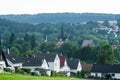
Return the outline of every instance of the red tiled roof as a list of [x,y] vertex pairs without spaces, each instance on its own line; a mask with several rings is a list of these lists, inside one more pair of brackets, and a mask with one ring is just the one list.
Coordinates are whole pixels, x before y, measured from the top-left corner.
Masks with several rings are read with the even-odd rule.
[[91,40],[84,40],[82,44],[82,48],[83,47],[90,45],[93,45],[93,41]]
[[59,55],[60,61],[60,67],[63,67],[64,66],[65,58],[66,60],[65,56]]

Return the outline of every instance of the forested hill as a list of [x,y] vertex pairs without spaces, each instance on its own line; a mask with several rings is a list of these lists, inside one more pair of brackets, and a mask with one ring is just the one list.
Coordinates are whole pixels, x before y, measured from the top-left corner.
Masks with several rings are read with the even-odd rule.
[[62,22],[69,23],[75,23],[84,22],[93,21],[108,20],[120,19],[120,14],[105,14],[91,13],[42,13],[44,14],[39,14],[31,15],[27,14],[21,15],[0,15],[0,18],[4,18],[10,20],[23,23],[30,23],[34,24],[45,23],[58,23]]

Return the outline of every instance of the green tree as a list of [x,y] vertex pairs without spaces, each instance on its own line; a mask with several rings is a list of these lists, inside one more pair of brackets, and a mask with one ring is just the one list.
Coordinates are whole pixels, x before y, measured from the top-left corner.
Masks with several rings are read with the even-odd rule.
[[103,24],[105,26],[109,27],[110,26],[108,20],[105,20]]
[[15,34],[13,33],[11,33],[11,35],[9,39],[9,45],[12,46],[12,43],[13,45],[16,40],[17,39]]
[[51,42],[44,42],[40,44],[40,51],[45,52],[45,53],[48,52],[54,52],[56,44],[55,46],[55,43]]
[[11,52],[14,54],[18,56],[19,54],[20,56],[20,51],[15,47],[11,47],[10,49],[10,53]]
[[115,63],[115,59],[114,52],[111,46],[111,45],[106,44],[101,46],[100,46],[98,50],[98,54],[97,63],[104,64],[111,64]]
[[26,33],[24,37],[24,40],[27,42],[31,41],[30,40],[30,36]]
[[[78,54],[80,54],[76,56],[78,57],[83,61],[90,62],[91,64],[91,62],[95,63],[96,61],[97,56],[96,55],[97,51],[96,53],[96,47],[95,47],[85,46],[87,47],[83,47],[79,49]],[[93,57],[94,57],[94,58],[93,59]]]
[[120,18],[118,21],[117,19],[117,24],[120,29]]
[[115,58],[118,60],[115,62],[120,63],[120,49],[114,49]]
[[74,43],[67,41],[65,42],[61,45],[61,46],[59,50],[59,52],[70,58],[73,57],[75,57],[78,50],[78,45]]
[[36,42],[35,35],[32,35],[31,38],[31,47],[32,45],[31,49],[34,50],[32,49],[36,48]]

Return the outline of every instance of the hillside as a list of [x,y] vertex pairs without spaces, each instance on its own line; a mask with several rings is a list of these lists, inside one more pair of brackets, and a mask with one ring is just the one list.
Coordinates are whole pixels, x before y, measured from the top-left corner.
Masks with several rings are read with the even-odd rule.
[[0,15],[0,18],[4,18],[10,20],[23,23],[30,23],[34,24],[45,23],[58,23],[62,22],[69,23],[78,23],[83,22],[94,21],[109,20],[120,19],[120,15],[116,14],[117,15],[113,14],[105,14],[91,13],[44,13],[42,14],[37,14],[31,15],[27,14],[19,15]]

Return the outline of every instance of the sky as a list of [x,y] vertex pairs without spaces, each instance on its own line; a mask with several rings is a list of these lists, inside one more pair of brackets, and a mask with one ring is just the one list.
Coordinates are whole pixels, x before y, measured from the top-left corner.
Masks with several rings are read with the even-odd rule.
[[79,13],[105,13],[120,14],[120,0],[0,0],[0,14],[30,14],[47,13],[62,13],[66,12]]

